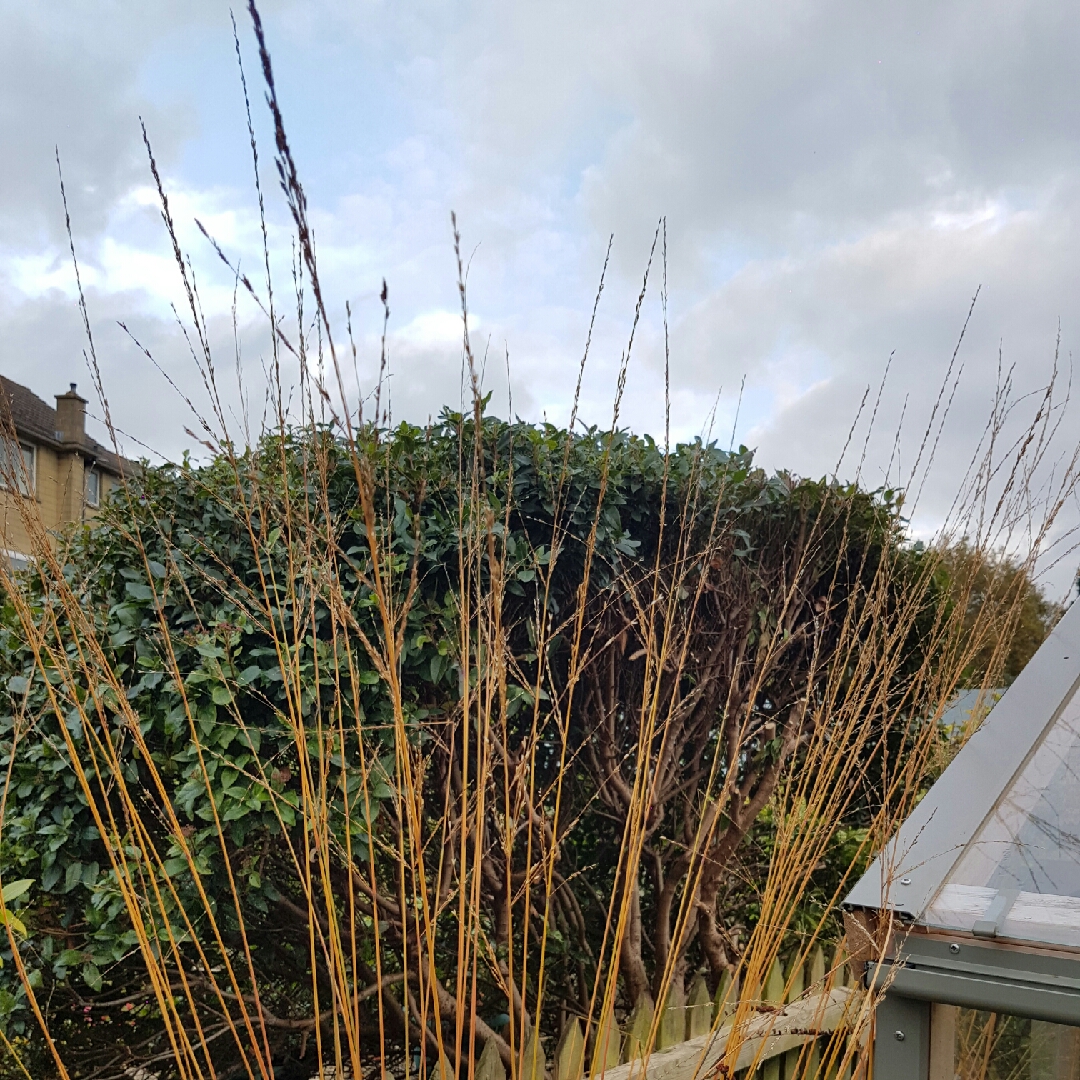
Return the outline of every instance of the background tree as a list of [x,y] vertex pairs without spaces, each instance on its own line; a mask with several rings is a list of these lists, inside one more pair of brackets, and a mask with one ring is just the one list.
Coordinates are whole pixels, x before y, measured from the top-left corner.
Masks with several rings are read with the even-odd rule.
[[[1032,657],[1063,613],[1062,604],[1047,597],[1035,578],[1031,560],[998,551],[989,553],[978,550],[969,540],[961,539],[952,543],[938,545],[939,571],[950,602],[960,617],[968,638],[976,638],[975,647],[963,676],[963,685],[978,688],[989,672],[998,671],[1001,686],[1009,685]],[[1009,612],[1009,619],[980,617],[988,610]]]

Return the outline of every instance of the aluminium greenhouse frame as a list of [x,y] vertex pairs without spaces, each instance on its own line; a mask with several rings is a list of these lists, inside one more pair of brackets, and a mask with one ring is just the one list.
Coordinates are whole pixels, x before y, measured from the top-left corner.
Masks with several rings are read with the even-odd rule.
[[953,1036],[937,1006],[955,1006],[1080,1027],[1080,814],[1080,602],[1070,610],[844,901],[852,958],[866,962],[866,985],[885,992],[875,1019],[874,1080],[952,1080]]

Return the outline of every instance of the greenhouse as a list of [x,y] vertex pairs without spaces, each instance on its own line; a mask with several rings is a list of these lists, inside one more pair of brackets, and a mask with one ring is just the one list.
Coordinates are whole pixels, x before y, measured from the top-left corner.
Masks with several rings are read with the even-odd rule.
[[1080,1080],[1080,604],[1075,604],[844,901],[852,955],[865,964],[866,985],[885,992],[875,1020],[874,1080]]

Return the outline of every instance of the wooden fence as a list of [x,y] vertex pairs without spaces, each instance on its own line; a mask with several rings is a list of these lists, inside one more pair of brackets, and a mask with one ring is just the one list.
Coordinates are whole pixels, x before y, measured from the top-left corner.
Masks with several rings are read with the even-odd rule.
[[[869,1026],[864,1020],[858,1035],[855,1030],[864,998],[844,953],[838,952],[829,966],[820,948],[804,963],[791,972],[779,959],[773,964],[758,999],[742,1001],[738,986],[726,978],[712,997],[702,976],[695,976],[684,1001],[670,993],[658,1022],[651,997],[640,999],[620,1029],[612,1012],[586,1036],[581,1019],[573,1016],[565,1026],[550,1063],[534,1030],[526,1042],[517,1080],[728,1080],[862,1080],[867,1075]],[[487,1043],[476,1065],[473,1080],[509,1080],[493,1041]],[[743,1005],[738,1053],[731,1073],[720,1069],[739,1005]],[[429,1080],[454,1080],[453,1068],[445,1057],[430,1067]],[[337,1073],[329,1064],[315,1080],[333,1080]],[[655,1023],[654,1049],[645,1053]]]
[[[718,1078],[737,1010],[741,1024],[738,1053],[732,1075],[746,1080],[857,1080],[866,1073],[865,1029],[857,1044],[853,1029],[863,1000],[844,955],[838,953],[827,967],[823,952],[817,948],[806,963],[789,972],[779,959],[773,965],[758,999],[740,1002],[739,988],[726,978],[711,996],[701,974],[695,977],[687,994],[670,992],[658,1019],[651,997],[640,998],[621,1030],[611,1012],[586,1036],[580,1017],[572,1017],[565,1026],[550,1063],[534,1031],[526,1043],[517,1080],[586,1080],[589,1076],[606,1080],[693,1080],[694,1076]],[[506,1070],[492,1042],[487,1043],[477,1064],[474,1080],[507,1080]],[[655,1026],[653,1050],[644,1053]]]

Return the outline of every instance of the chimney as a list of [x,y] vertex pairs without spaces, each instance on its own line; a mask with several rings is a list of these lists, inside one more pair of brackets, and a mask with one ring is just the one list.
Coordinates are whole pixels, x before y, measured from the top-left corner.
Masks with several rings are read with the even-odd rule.
[[57,435],[63,443],[83,444],[85,440],[85,409],[87,402],[77,394],[76,383],[72,382],[68,393],[56,395]]

